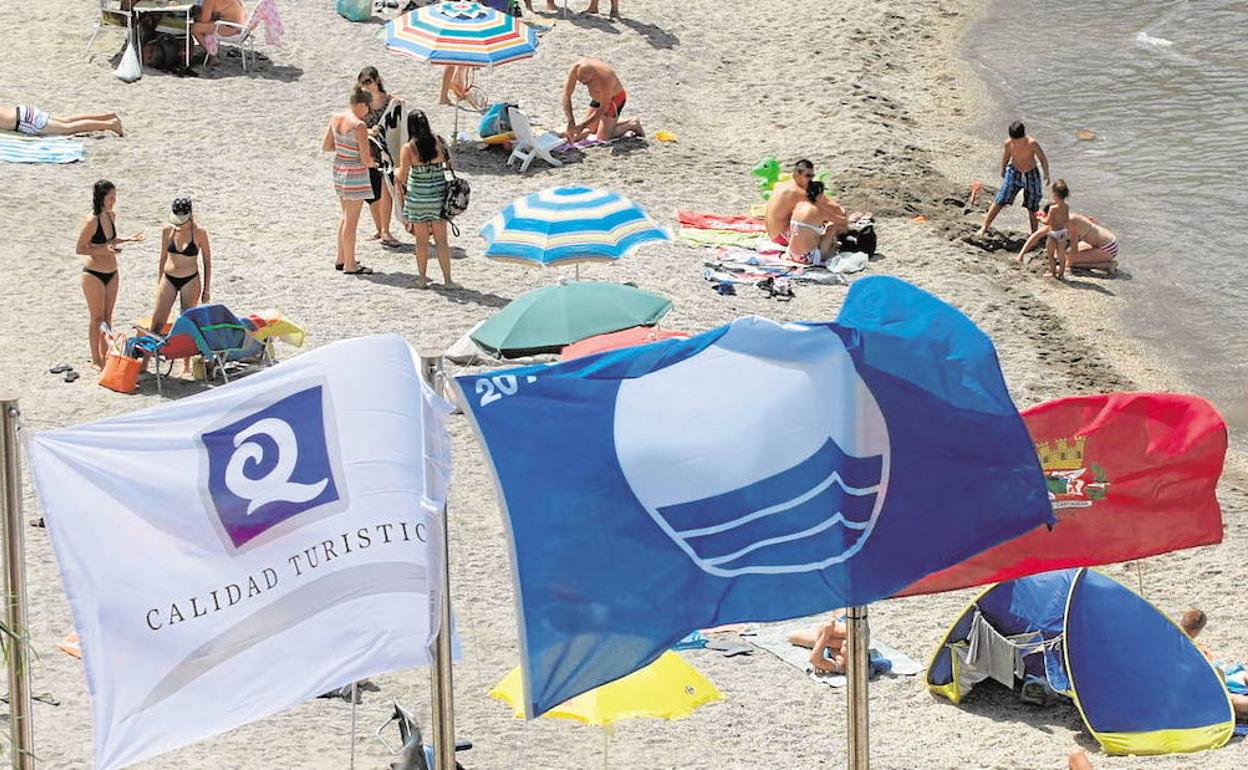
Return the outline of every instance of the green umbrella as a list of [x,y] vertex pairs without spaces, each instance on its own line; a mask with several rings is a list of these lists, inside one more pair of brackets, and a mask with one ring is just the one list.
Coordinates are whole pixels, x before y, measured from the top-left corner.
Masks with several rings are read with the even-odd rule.
[[521,295],[472,332],[471,338],[485,350],[505,358],[560,351],[564,346],[588,337],[641,325],[654,325],[671,307],[671,301],[659,295],[626,285],[603,282],[574,282],[543,287]]

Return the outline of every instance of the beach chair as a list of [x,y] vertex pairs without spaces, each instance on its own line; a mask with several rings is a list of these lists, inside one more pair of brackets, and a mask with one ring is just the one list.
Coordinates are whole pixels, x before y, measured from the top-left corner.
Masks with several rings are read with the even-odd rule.
[[552,166],[561,166],[562,162],[555,158],[550,152],[564,141],[556,134],[548,131],[535,137],[532,127],[527,117],[517,108],[509,107],[508,111],[512,129],[516,136],[514,148],[507,162],[509,166],[516,160],[521,160],[520,173],[526,172],[535,157],[540,157]]
[[100,34],[105,28],[126,29],[127,39],[131,39],[132,31],[132,14],[128,11],[122,9],[120,0],[97,0],[100,14],[92,34],[86,45],[85,51],[89,52]]
[[[273,25],[277,19],[276,0],[260,0],[254,6],[245,25],[241,25],[223,21],[217,21],[218,29],[224,27],[233,28],[236,32],[231,35],[215,34],[216,46],[225,46],[232,47],[240,51],[242,58],[242,68],[245,73],[248,68],[248,59],[249,53],[254,66],[256,30],[261,21],[265,21],[266,25]],[[267,39],[271,43],[282,33],[266,28]]]
[[208,304],[187,309],[174,323],[166,336],[150,333],[131,339],[129,353],[135,350],[154,358],[158,393],[163,392],[162,379],[169,374],[161,370],[167,364],[171,373],[174,361],[198,355],[204,360],[206,373],[210,382],[219,374],[224,384],[229,382],[229,363],[272,363],[269,345],[254,338],[249,332],[249,328],[222,304]]

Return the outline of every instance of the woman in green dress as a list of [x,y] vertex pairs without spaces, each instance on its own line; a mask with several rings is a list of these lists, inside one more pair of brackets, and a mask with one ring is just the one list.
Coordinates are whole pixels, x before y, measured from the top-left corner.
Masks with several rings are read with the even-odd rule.
[[451,279],[447,224],[442,212],[446,188],[445,170],[450,164],[447,145],[444,139],[433,134],[425,113],[419,110],[412,110],[408,117],[409,142],[402,147],[397,182],[397,191],[403,202],[403,218],[409,232],[416,237],[416,254],[419,273],[418,288],[428,288],[427,269],[430,233],[434,239],[445,288],[457,288]]

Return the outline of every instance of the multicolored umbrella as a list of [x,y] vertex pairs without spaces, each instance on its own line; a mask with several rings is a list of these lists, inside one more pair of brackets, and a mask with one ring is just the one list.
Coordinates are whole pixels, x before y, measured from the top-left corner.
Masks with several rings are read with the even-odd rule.
[[387,23],[384,29],[384,40],[389,49],[432,64],[450,66],[486,67],[534,57],[538,43],[537,32],[512,16],[474,2],[443,2],[408,12]]
[[618,260],[647,242],[672,240],[670,232],[654,223],[644,211],[629,199],[617,193],[585,187],[567,186],[550,188],[521,197],[506,206],[481,228],[480,234],[487,244],[485,256],[492,259],[542,265]]
[[471,333],[472,340],[491,353],[511,358],[542,353],[556,353],[569,344],[596,335],[637,326],[654,324],[671,309],[671,301],[659,295],[627,285],[601,282],[573,282],[539,288],[519,296]]
[[[566,718],[594,725],[608,725],[621,719],[640,717],[675,719],[687,717],[703,705],[725,699],[722,693],[698,671],[676,653],[667,651],[651,664],[615,681],[577,696],[546,712],[543,716]],[[510,704],[517,719],[525,717],[521,673],[517,666],[490,692],[490,696]]]
[[597,335],[576,342],[564,348],[560,356],[561,360],[570,360],[606,351],[650,343],[669,338],[685,338],[690,336],[683,332],[660,329],[648,326],[638,326],[616,332]]

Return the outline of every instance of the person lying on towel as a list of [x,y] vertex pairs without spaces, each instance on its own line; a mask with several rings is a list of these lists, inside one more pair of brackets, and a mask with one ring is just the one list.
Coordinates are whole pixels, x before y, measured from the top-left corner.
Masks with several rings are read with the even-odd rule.
[[810,664],[819,673],[845,673],[848,657],[847,634],[844,608],[833,612],[834,619],[820,624],[811,630],[794,632],[787,638],[791,644],[812,650]]

